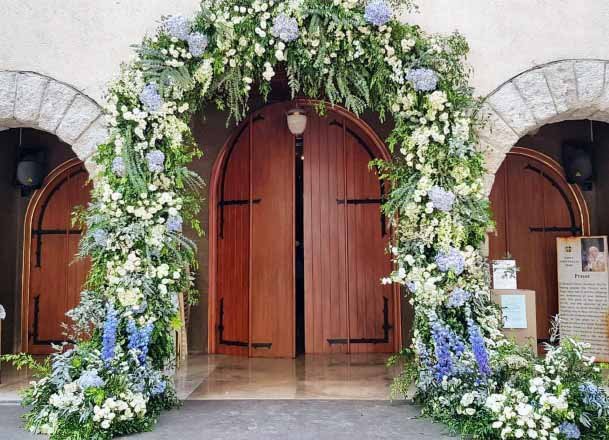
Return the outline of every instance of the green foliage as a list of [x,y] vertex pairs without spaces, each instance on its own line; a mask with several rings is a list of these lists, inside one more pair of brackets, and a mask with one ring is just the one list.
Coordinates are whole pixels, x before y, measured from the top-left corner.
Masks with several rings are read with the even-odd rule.
[[40,377],[48,375],[51,371],[51,367],[49,358],[45,358],[42,362],[37,361],[32,355],[24,353],[20,353],[16,354],[6,354],[0,356],[0,362],[4,362],[11,363],[18,370],[25,368],[32,370],[35,376]]

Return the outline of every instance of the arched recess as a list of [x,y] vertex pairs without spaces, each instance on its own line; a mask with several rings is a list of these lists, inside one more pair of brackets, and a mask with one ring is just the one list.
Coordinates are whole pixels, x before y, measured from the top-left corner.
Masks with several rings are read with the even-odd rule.
[[481,150],[485,155],[488,174],[484,183],[488,194],[491,190],[495,174],[507,154],[519,139],[547,124],[568,120],[587,119],[609,123],[609,83],[608,79],[609,60],[591,59],[567,59],[553,62],[537,66],[514,77],[503,84],[487,96],[479,113],[479,119],[486,123],[479,133]]
[[108,134],[101,107],[92,99],[71,86],[55,79],[35,72],[15,71],[0,71],[0,129],[25,127],[37,129],[54,134],[62,141],[70,145],[77,156],[84,164],[92,177],[95,172],[95,165],[90,158],[98,146],[106,140]]
[[[248,119],[238,126],[224,145],[214,163],[210,185],[209,220],[209,274],[208,345],[210,353],[218,353],[218,332],[220,326],[224,331],[226,323],[222,319],[217,289],[218,277],[218,253],[219,235],[229,233],[222,222],[228,212],[224,209],[227,205],[244,204],[243,221],[247,221],[254,204],[263,204],[254,195],[250,196],[252,188],[246,184],[225,191],[225,182],[227,174],[241,174],[247,178],[252,171],[251,166],[227,171],[228,160],[242,155],[245,161],[249,160],[247,144],[252,142],[250,137],[258,121],[262,119],[264,110],[283,105],[280,124],[274,131],[273,136],[282,137],[287,129],[285,121],[285,112],[294,102],[281,104],[273,104],[253,112]],[[384,312],[386,318],[375,327],[388,327],[384,335],[391,334],[383,342],[381,338],[356,338],[357,329],[351,327],[347,332],[353,334],[339,339],[325,338],[332,347],[324,350],[316,349],[315,352],[351,352],[364,351],[365,347],[361,342],[367,342],[368,347],[374,346],[380,351],[390,346],[389,351],[397,350],[401,345],[401,318],[399,288],[389,287],[390,308],[370,306],[372,310],[377,309],[381,321]],[[328,114],[326,118],[329,126],[341,133],[355,139],[366,158],[366,163],[373,157],[391,160],[391,155],[377,134],[363,121],[343,108],[327,104]],[[373,225],[375,233],[388,226],[386,219],[378,220],[381,216],[379,206],[385,190],[383,181],[374,186],[380,191],[376,198],[368,197],[366,201],[353,202],[353,207],[359,209],[376,209],[377,219]],[[233,348],[220,351],[234,354],[253,355],[251,345],[246,342],[247,336],[253,332],[245,326],[240,329],[232,329],[232,334],[242,334],[240,338],[232,337],[227,343]],[[299,99],[297,104],[310,110],[310,114],[315,114],[314,107],[321,102],[315,100]],[[338,212],[329,211],[341,204],[337,197],[333,204],[328,202],[326,215],[335,216]],[[247,288],[247,280],[243,280],[235,274],[230,281],[243,284],[242,288]],[[250,263],[245,259],[234,264],[246,269]],[[380,278],[391,268],[390,264],[374,281],[380,285]],[[246,252],[248,244],[242,243],[244,249],[235,251],[235,256]],[[307,308],[316,307],[318,311],[323,309],[321,304],[306,304]],[[307,219],[305,212],[304,228],[311,224],[311,218]],[[304,174],[306,179],[307,171],[307,163],[305,158],[304,165]],[[384,230],[388,241],[391,235],[390,231]],[[306,283],[313,284],[316,280],[308,279]],[[340,307],[348,308],[350,304],[341,304]],[[339,258],[346,258],[344,254],[334,256]],[[345,239],[340,246],[348,246]],[[332,136],[329,132],[321,136]],[[252,339],[254,344],[262,342]],[[314,119],[308,124],[316,124]],[[305,255],[305,265],[309,263]],[[252,315],[243,317],[249,319]],[[351,278],[351,274],[344,279]],[[342,314],[349,314],[348,310]],[[307,353],[311,351],[307,346]]]
[[24,222],[21,309],[21,331],[22,351],[34,354],[50,354],[52,350],[51,343],[57,344],[64,340],[60,324],[66,320],[64,313],[78,304],[82,288],[89,266],[88,261],[75,259],[82,231],[72,224],[71,215],[76,206],[86,206],[90,199],[90,186],[88,173],[80,159],[71,159],[60,165],[47,176],[42,189],[36,190],[29,201]]
[[552,319],[558,312],[557,260],[556,253],[556,237],[564,237],[586,235],[590,233],[590,218],[587,205],[579,186],[567,183],[563,168],[554,159],[540,152],[528,148],[516,147],[509,151],[497,172],[490,196],[491,204],[496,224],[495,231],[489,234],[489,256],[491,260],[502,259],[509,255],[515,259],[520,271],[518,275],[518,288],[534,290],[536,294],[537,329],[538,343],[547,343]]

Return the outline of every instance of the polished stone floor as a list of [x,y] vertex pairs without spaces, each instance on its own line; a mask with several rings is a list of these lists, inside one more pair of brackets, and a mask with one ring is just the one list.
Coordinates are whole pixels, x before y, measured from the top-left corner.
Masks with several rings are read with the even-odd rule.
[[[180,399],[187,400],[260,399],[385,400],[389,399],[389,385],[396,371],[389,369],[385,366],[388,355],[380,354],[357,354],[349,355],[335,354],[333,355],[312,355],[300,356],[295,359],[276,359],[250,358],[216,355],[204,355],[192,356],[182,364],[176,374],[176,386]],[[15,401],[19,400],[18,391],[26,386],[32,378],[27,370],[17,371],[6,363],[2,367],[2,382],[0,386],[0,401]]]
[[[357,354],[359,355],[309,355],[291,359],[241,358],[218,356],[191,359],[187,368],[200,369],[202,364],[208,367],[207,377],[187,396],[189,400],[208,399],[339,399],[382,400],[388,398],[388,388],[394,373],[386,368],[387,355]],[[177,383],[180,392],[186,392],[185,384],[180,378]]]

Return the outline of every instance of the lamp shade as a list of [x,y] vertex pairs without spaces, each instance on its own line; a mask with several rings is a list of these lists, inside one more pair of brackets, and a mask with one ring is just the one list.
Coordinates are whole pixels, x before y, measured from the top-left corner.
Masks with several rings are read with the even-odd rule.
[[305,110],[299,108],[295,108],[287,111],[287,119],[288,127],[291,133],[296,136],[299,136],[303,134],[306,128],[307,118]]

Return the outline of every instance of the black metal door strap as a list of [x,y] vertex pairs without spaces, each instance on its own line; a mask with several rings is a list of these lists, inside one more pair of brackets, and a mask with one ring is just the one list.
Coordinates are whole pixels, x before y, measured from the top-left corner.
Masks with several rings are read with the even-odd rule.
[[58,345],[67,342],[73,344],[75,341],[67,340],[43,340],[39,339],[39,324],[40,316],[39,318],[40,310],[40,295],[36,295],[34,298],[34,308],[33,327],[33,331],[29,333],[29,337],[33,340],[33,345],[49,345],[54,344]]
[[389,342],[389,331],[393,329],[393,326],[389,324],[389,319],[388,298],[383,297],[383,330],[384,334],[383,338],[343,338],[327,339],[327,342],[331,345],[348,344],[383,344]]
[[[224,229],[225,217],[224,208],[228,206],[249,206],[249,199],[242,199],[240,200],[221,200],[218,204],[220,211],[219,239],[224,239]],[[252,200],[252,204],[258,204],[261,202],[261,198]]]
[[[223,336],[224,328],[223,321],[224,323],[224,297],[220,301],[220,317],[218,326],[217,326],[219,338],[219,343],[223,345],[230,346],[245,347],[246,349],[249,345],[248,341],[237,341],[225,340]],[[273,343],[257,343],[252,343],[252,348],[257,349],[271,349]]]
[[529,232],[571,232],[572,235],[581,234],[582,231],[580,227],[573,226],[567,227],[563,227],[553,226],[551,227],[529,227]]

